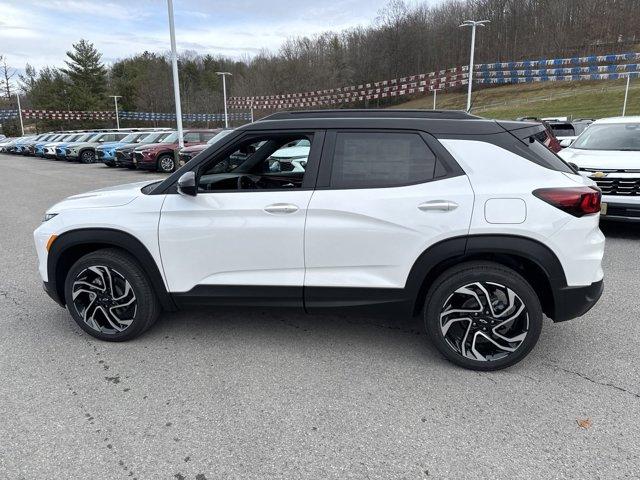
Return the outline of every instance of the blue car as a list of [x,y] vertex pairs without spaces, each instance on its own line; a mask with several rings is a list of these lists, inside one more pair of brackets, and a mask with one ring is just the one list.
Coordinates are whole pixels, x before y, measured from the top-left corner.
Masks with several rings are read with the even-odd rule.
[[33,145],[33,155],[40,157],[44,157],[44,148],[46,144],[53,142],[62,138],[68,134],[54,134],[53,136],[49,136],[46,140],[39,141]]
[[107,142],[95,148],[96,154],[96,161],[99,161],[110,167],[116,166],[116,149],[124,144],[137,143],[145,137],[149,135],[150,132],[146,131],[144,132],[133,132],[121,139],[113,142]]
[[21,138],[20,140],[15,143],[12,153],[21,154],[25,152],[27,148],[27,144],[36,138],[38,136],[32,135],[28,136],[26,136]]
[[33,155],[35,143],[46,140],[49,137],[53,135],[48,133],[44,133],[36,136],[32,137],[28,140],[23,140],[20,142],[19,149],[20,150],[15,152],[24,155]]

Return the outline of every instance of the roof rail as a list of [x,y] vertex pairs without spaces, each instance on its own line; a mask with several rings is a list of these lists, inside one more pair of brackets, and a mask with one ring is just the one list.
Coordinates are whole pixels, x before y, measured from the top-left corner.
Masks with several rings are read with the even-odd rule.
[[326,110],[314,110],[288,111],[278,112],[262,118],[260,121],[269,120],[279,120],[303,118],[411,118],[438,119],[480,119],[481,117],[475,116],[461,110],[429,110],[407,109],[328,109]]

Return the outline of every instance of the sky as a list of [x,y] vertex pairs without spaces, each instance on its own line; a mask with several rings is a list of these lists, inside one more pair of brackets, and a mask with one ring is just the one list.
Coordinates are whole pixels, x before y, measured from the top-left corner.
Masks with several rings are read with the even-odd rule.
[[[169,38],[167,4],[164,0],[0,0],[0,55],[5,55],[10,66],[22,72],[27,62],[38,69],[44,66],[63,66],[66,51],[81,38],[91,41],[103,55],[103,60],[107,63],[144,51],[164,52],[170,49]],[[194,0],[174,0],[177,46],[179,50],[193,50],[200,54],[222,55],[238,59],[254,55],[262,49],[276,51],[288,37],[309,36],[330,30],[336,31],[361,25],[366,26],[375,22],[380,10],[388,4],[388,0]],[[419,0],[408,0],[406,4],[412,4]],[[442,0],[432,0],[428,3],[435,3]]]

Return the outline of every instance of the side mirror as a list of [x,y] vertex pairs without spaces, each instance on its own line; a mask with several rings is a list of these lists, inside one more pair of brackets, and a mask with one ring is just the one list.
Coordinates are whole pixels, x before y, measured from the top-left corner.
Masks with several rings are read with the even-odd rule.
[[568,138],[564,139],[559,142],[561,147],[565,148],[568,147],[573,143],[574,139],[573,139]]
[[178,193],[183,195],[196,196],[197,192],[196,177],[195,172],[191,171],[187,171],[181,176],[178,181]]

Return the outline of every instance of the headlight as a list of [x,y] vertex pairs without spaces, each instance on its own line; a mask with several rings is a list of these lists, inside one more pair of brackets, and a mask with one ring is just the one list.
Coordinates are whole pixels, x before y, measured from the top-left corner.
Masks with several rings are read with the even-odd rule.
[[50,220],[59,214],[55,213],[45,213],[44,217],[43,218],[43,222],[46,222]]

